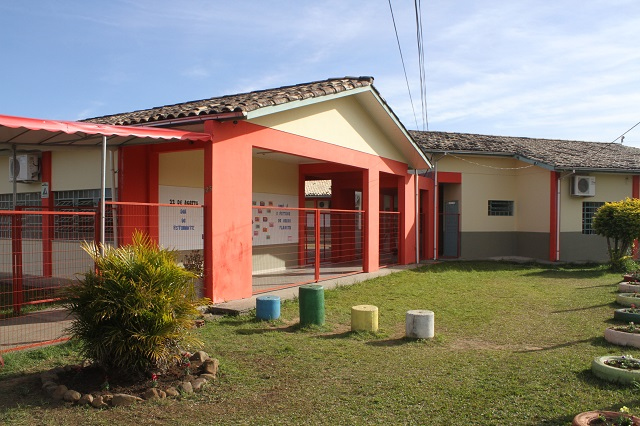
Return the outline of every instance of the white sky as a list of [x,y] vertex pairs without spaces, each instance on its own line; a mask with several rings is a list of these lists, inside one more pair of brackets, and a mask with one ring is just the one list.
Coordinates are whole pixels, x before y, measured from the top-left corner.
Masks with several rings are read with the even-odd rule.
[[[296,1],[130,0],[93,1],[81,0],[0,1],[0,114],[73,120],[223,95],[345,76],[372,75],[377,88],[408,129],[422,128],[413,0],[392,0],[419,125],[413,117],[387,0]],[[426,64],[429,129],[441,131],[610,142],[640,120],[640,2],[633,0],[425,0],[422,5]],[[640,146],[640,125],[626,135],[625,144]]]

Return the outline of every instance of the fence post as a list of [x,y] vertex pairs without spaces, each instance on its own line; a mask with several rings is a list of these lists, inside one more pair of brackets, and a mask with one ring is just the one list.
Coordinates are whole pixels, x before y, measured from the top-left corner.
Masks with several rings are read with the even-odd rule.
[[13,287],[13,308],[14,314],[19,315],[21,311],[21,307],[23,303],[23,275],[22,266],[23,262],[22,249],[22,214],[18,213],[18,207],[16,207],[16,211],[11,215],[12,219],[12,273],[13,277],[12,281]]
[[320,252],[320,209],[315,209],[314,223],[315,223],[315,270],[314,277],[316,282],[320,281],[320,257],[321,259]]

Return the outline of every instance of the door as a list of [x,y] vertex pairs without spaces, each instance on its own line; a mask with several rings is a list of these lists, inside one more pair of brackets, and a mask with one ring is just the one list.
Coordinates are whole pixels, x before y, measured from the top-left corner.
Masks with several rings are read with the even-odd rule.
[[443,222],[443,257],[459,257],[459,203],[456,199],[455,201],[449,201],[445,202],[445,206]]

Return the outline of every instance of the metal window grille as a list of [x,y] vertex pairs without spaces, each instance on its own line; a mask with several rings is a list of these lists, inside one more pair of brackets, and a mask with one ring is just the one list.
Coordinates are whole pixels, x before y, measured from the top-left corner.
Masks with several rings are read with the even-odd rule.
[[[78,216],[56,215],[54,219],[54,238],[58,239],[73,240],[90,240],[94,238],[95,224],[95,216]],[[81,190],[59,191],[54,191],[55,206],[57,210],[69,212],[96,211],[99,205],[100,199],[100,189],[93,189],[91,190]],[[107,209],[106,227],[110,234],[106,236],[107,241],[112,241],[112,218],[111,209]],[[106,193],[106,201],[111,201],[111,190],[107,188]]]
[[598,209],[606,203],[603,202],[582,202],[582,234],[586,234],[591,235],[596,233],[592,226],[593,226],[593,217]]
[[[41,238],[41,230],[39,226],[40,217],[36,216],[25,216],[24,219],[23,238]],[[32,192],[28,193],[16,193],[16,206],[23,207],[33,207],[40,206],[41,202],[41,196],[40,192]],[[0,238],[11,238],[11,218],[8,216],[0,216]],[[13,210],[13,194],[0,194],[0,210]]]
[[500,200],[488,200],[488,216],[513,216],[514,212],[514,201]]

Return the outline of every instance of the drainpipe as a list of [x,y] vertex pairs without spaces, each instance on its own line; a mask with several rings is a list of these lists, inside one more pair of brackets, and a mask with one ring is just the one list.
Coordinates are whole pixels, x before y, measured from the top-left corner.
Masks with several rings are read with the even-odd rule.
[[[114,157],[114,151],[112,148],[109,152],[110,156],[111,180],[111,187],[112,201],[117,201],[116,182],[116,173]],[[113,247],[118,247],[118,241],[117,228],[118,220],[117,215],[116,206],[112,206],[112,221],[113,243]]]

